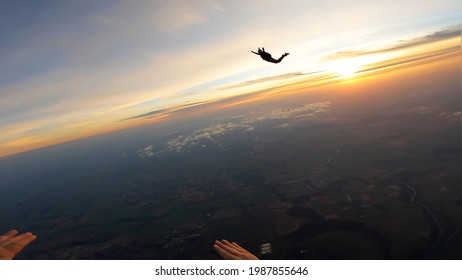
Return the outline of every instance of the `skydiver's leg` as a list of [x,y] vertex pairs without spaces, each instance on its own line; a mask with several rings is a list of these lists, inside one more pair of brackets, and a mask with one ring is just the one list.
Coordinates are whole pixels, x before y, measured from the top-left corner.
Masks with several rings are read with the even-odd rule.
[[271,61],[275,63],[280,63],[284,57],[287,57],[285,56],[289,55],[289,53],[287,53],[283,54],[278,60]]

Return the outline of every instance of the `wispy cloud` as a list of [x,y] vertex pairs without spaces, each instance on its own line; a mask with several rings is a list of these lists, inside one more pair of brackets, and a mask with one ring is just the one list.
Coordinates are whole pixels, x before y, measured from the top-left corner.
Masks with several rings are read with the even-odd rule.
[[141,118],[149,118],[162,115],[167,115],[171,114],[174,110],[174,109],[167,108],[165,109],[161,109],[150,111],[146,113],[141,114],[133,117],[130,117],[122,120],[129,120]]
[[394,69],[397,67],[408,67],[413,65],[417,65],[424,64],[447,57],[451,57],[455,56],[460,55],[460,46],[454,46],[438,50],[415,54],[382,61],[372,64],[364,65],[364,69],[357,71],[358,74],[375,72],[381,70]]
[[156,9],[153,16],[152,21],[156,29],[162,32],[169,33],[173,33],[191,26],[197,25],[206,22],[210,17],[214,16],[223,11],[223,7],[216,1],[212,0],[189,1],[185,0],[176,0],[172,1],[168,1],[164,2],[158,7]]
[[[155,155],[156,153],[153,146],[154,145],[150,145],[146,147],[137,151],[136,153],[139,157],[144,158],[151,157]],[[127,154],[125,153],[123,153],[122,157],[125,158],[127,157]]]
[[191,101],[183,103],[184,104],[176,105],[171,107],[150,111],[142,114],[127,118],[123,119],[122,121],[132,120],[136,119],[151,118],[162,117],[162,116],[166,117],[171,115],[176,112],[176,113],[183,112],[189,109],[192,109],[197,106],[208,104],[213,102],[213,100],[208,100],[206,101],[197,101],[191,102]]
[[282,75],[269,76],[261,78],[249,80],[235,84],[229,85],[222,87],[217,88],[220,90],[226,90],[238,88],[253,85],[264,83],[277,81],[286,80],[293,78],[299,77],[310,74],[314,74],[313,73],[293,72],[292,73],[280,74]]
[[379,54],[391,52],[398,51],[415,47],[439,41],[447,40],[447,39],[459,37],[460,39],[461,33],[461,29],[460,25],[456,25],[447,28],[427,35],[422,37],[419,37],[408,40],[403,40],[398,42],[394,45],[385,48],[372,50],[347,50],[338,52],[327,56],[326,59],[338,59],[349,58],[357,56],[362,56],[366,55]]

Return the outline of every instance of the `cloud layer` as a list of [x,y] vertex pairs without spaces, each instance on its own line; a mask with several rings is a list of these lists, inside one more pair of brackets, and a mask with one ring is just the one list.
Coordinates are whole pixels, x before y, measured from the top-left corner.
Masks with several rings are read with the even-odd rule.
[[[233,131],[254,131],[260,123],[273,120],[283,120],[296,121],[313,119],[320,114],[329,113],[330,102],[315,102],[317,103],[306,104],[299,107],[275,109],[268,112],[259,112],[249,113],[232,117],[228,122],[215,123],[205,128],[196,130],[188,134],[183,134],[166,141],[164,149],[159,148],[156,154],[154,146],[150,145],[137,151],[136,154],[141,157],[150,157],[166,151],[182,152],[194,146],[221,145],[220,139]],[[287,124],[281,126],[281,128],[287,128]]]

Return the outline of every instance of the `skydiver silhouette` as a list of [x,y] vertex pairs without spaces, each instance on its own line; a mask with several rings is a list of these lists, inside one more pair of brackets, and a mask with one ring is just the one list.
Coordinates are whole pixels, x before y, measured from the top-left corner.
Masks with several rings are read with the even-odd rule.
[[258,48],[258,52],[250,51],[253,53],[260,56],[263,60],[273,63],[280,63],[285,56],[289,55],[289,53],[284,53],[280,58],[276,60],[277,59],[272,58],[271,54],[265,52],[264,48]]

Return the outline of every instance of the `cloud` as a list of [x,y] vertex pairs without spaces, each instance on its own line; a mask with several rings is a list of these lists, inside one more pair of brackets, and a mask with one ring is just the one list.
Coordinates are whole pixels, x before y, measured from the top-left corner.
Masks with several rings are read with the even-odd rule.
[[214,101],[197,101],[193,102],[189,101],[183,104],[177,105],[167,108],[160,109],[151,111],[138,115],[124,119],[122,121],[138,119],[147,118],[152,118],[166,116],[164,117],[169,116],[175,112],[183,112],[189,109],[191,109],[197,106],[204,105],[212,102]]
[[418,107],[410,109],[410,111],[417,112],[415,113],[422,114],[428,114],[432,111],[431,110],[429,107],[425,106],[422,106]]
[[206,22],[207,19],[215,15],[219,12],[224,10],[218,2],[211,0],[190,1],[184,0],[176,0],[174,1],[167,1],[157,8],[153,16],[152,21],[156,29],[165,33],[172,33],[196,25]]
[[376,63],[364,65],[364,69],[357,71],[358,74],[367,73],[373,72],[386,69],[394,69],[397,67],[407,67],[413,65],[419,65],[424,64],[446,58],[460,55],[460,46],[456,46],[428,52],[421,54],[416,54],[383,61]]
[[237,88],[252,85],[269,82],[289,79],[306,75],[313,73],[305,73],[298,71],[300,72],[295,72],[278,75],[273,76],[269,76],[261,78],[250,80],[235,84],[222,87],[219,88],[219,90],[225,90]]
[[307,105],[291,108],[283,108],[275,109],[271,111],[266,113],[262,113],[248,114],[244,115],[242,122],[245,124],[253,124],[259,122],[270,120],[279,119],[299,118],[310,117],[319,113],[326,113],[328,112],[327,108],[330,106],[330,102],[316,102],[318,103],[306,104]]
[[162,115],[164,115],[170,113],[174,111],[173,109],[166,109],[168,108],[164,109],[155,110],[145,113],[135,116],[124,119],[122,120],[129,120],[141,118],[148,118],[157,116]]
[[217,139],[220,136],[222,136],[231,131],[239,129],[244,129],[251,130],[253,129],[249,125],[240,123],[228,122],[229,123],[218,124],[214,124],[206,128],[193,131],[191,135],[186,136],[182,135],[168,141],[167,146],[169,150],[179,152],[183,151],[185,148],[201,144],[204,142],[211,142],[220,145]]
[[218,138],[232,131],[238,130],[249,131],[255,130],[255,124],[271,120],[281,119],[302,118],[313,117],[318,114],[323,113],[327,113],[330,106],[330,102],[316,102],[318,103],[307,104],[302,106],[290,108],[275,109],[268,112],[250,113],[234,116],[231,121],[223,123],[216,123],[206,128],[193,131],[190,135],[181,135],[166,142],[168,150],[179,152],[183,151],[187,148],[198,145],[204,145],[204,142],[210,142],[217,145],[221,145]]
[[396,43],[395,45],[385,48],[373,50],[347,50],[338,52],[333,54],[326,57],[328,59],[340,59],[366,55],[387,53],[406,49],[431,43],[461,36],[461,29],[460,25],[455,25],[439,31],[430,34],[422,37],[419,37],[408,40],[403,40]]
[[[157,153],[155,153],[153,145],[150,145],[146,147],[137,151],[136,154],[142,158],[151,157],[155,155]],[[125,152],[123,157],[125,158],[127,157]]]

